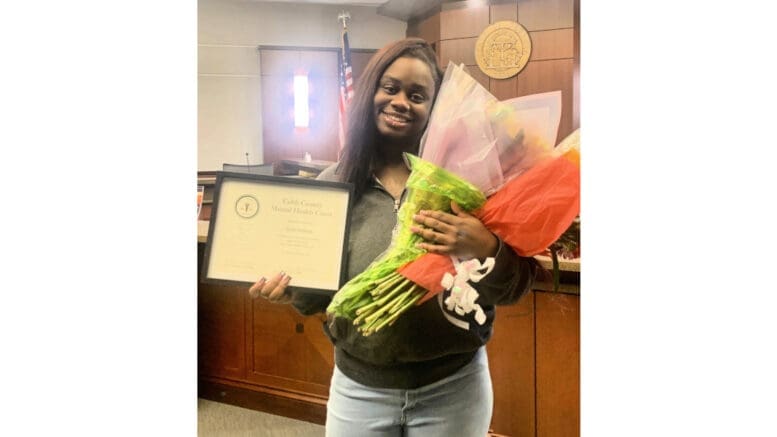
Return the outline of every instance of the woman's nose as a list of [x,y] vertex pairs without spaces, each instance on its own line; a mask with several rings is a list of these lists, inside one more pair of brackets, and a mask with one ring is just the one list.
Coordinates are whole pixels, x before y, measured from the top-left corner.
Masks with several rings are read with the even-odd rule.
[[394,108],[399,109],[406,111],[409,111],[410,105],[408,100],[404,93],[399,93],[394,96],[394,98],[391,103]]

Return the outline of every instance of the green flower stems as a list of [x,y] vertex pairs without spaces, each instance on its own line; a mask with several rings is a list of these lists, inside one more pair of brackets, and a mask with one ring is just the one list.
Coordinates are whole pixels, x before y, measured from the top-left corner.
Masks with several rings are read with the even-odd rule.
[[406,154],[412,170],[406,185],[407,193],[405,200],[398,212],[397,223],[390,247],[360,274],[353,278],[338,291],[327,309],[327,313],[352,320],[364,336],[370,335],[392,324],[404,313],[411,308],[426,294],[426,290],[397,273],[397,269],[421,256],[425,251],[415,246],[423,238],[410,230],[414,223],[413,216],[422,210],[434,210],[450,212],[451,200],[456,201],[464,210],[471,211],[483,205],[485,197],[477,188],[455,175],[437,166],[412,155]]

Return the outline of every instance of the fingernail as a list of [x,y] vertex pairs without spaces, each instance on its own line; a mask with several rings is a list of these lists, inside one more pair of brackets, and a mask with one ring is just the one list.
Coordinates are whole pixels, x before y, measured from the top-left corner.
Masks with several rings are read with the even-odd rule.
[[288,284],[292,278],[290,277],[292,276],[286,276],[285,280],[286,281],[284,282]]
[[279,274],[279,279],[283,279],[286,274],[284,271],[281,271]]

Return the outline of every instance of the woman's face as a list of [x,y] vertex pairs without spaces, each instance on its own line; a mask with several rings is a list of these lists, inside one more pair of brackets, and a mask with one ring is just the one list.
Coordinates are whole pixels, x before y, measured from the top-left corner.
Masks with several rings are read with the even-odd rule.
[[396,140],[408,140],[415,139],[423,130],[427,122],[431,109],[435,92],[435,84],[429,66],[422,60],[410,57],[400,57],[388,66],[380,80],[374,98],[374,115],[378,132],[387,139]]

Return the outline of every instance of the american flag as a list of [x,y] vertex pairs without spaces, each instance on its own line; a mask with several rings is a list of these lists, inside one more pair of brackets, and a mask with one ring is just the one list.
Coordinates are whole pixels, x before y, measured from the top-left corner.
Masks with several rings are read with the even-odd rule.
[[340,52],[339,73],[340,87],[339,110],[339,130],[340,150],[341,152],[345,144],[345,133],[347,124],[346,120],[347,108],[352,99],[354,93],[350,50],[347,33],[347,28],[344,26],[342,34],[342,46]]

